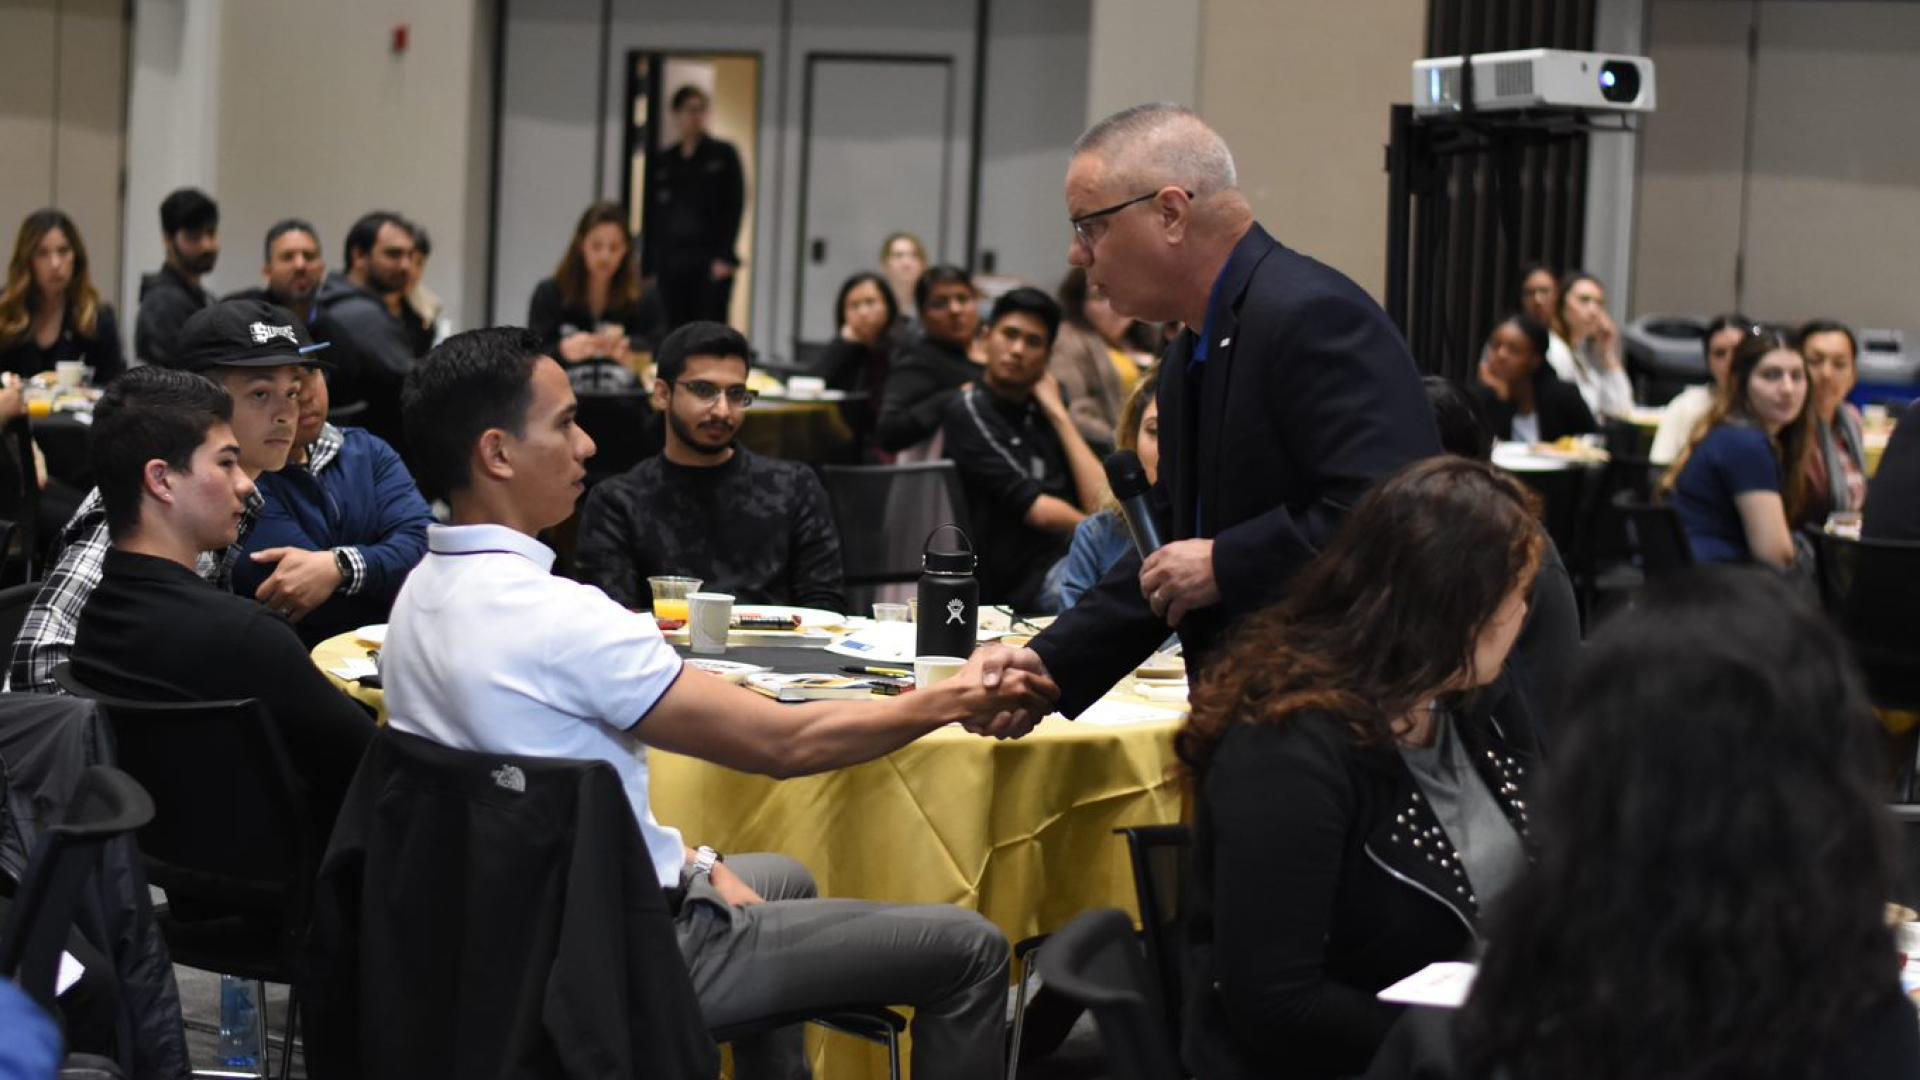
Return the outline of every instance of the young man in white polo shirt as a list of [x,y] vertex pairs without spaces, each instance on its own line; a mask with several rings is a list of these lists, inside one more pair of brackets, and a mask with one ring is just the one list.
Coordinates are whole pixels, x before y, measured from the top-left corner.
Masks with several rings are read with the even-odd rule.
[[[595,588],[550,575],[554,554],[533,537],[570,516],[595,446],[574,423],[575,401],[566,375],[526,330],[499,328],[460,334],[439,346],[406,380],[402,412],[423,488],[448,500],[455,525],[429,528],[428,553],[398,594],[382,655],[391,726],[452,746],[494,752],[608,761],[621,776],[661,883],[675,906],[679,940],[707,1021],[715,1027],[797,1010],[861,1002],[913,1005],[913,1073],[921,1080],[994,1076],[1002,1070],[1007,944],[996,928],[976,914],[948,905],[906,906],[818,898],[805,868],[781,855],[736,855],[725,861],[709,848],[688,849],[679,832],[653,819],[643,743],[739,769],[783,777],[824,771],[881,756],[948,722],[1009,712],[1044,713],[1056,691],[1050,682],[1022,677],[986,689],[974,669],[943,685],[882,702],[823,702],[784,706],[683,665],[649,618],[633,614]],[[797,1027],[735,1045],[736,1075],[744,1079],[809,1075]]]

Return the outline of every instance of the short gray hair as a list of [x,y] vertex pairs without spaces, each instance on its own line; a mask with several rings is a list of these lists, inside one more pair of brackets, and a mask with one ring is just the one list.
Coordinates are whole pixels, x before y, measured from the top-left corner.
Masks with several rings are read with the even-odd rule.
[[1232,155],[1223,139],[1192,110],[1177,104],[1161,102],[1137,105],[1113,114],[1092,125],[1074,144],[1073,155],[1093,154],[1105,159],[1116,172],[1144,183],[1184,186],[1201,195],[1237,188],[1237,175]]

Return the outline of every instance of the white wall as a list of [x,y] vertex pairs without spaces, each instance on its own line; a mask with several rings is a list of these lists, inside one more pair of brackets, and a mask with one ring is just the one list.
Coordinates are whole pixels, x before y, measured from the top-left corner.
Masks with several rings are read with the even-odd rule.
[[1091,12],[1087,112],[1088,124],[1136,103],[1163,101],[1195,106],[1200,98],[1201,37],[1208,7],[1204,0],[1093,0]]
[[[1605,283],[1617,315],[1631,315],[1626,306],[1632,294],[1632,248],[1639,133],[1594,133],[1589,137],[1586,220],[1581,267]],[[1598,0],[1595,13],[1596,31],[1595,50],[1630,55],[1644,55],[1646,0]],[[1661,73],[1656,67],[1656,97],[1665,93]]]
[[1092,0],[1050,0],[1044,4],[1020,0],[993,0],[989,12],[978,240],[982,261],[991,252],[997,273],[1023,278],[1050,292],[1067,270],[1066,254],[1070,238],[1062,190],[1072,142],[1086,125],[1090,72],[1088,45]]

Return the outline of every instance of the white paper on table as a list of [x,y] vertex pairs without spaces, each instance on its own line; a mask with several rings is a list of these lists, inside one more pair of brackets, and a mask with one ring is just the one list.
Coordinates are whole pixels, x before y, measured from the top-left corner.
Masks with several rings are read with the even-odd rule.
[[1390,1003],[1449,1008],[1458,1008],[1464,1003],[1472,987],[1477,971],[1476,965],[1462,962],[1433,963],[1379,992],[1378,999]]
[[85,970],[83,965],[68,952],[63,951],[60,955],[55,984],[56,996],[63,994],[82,978]]
[[353,681],[378,674],[378,668],[371,659],[361,658],[349,658],[341,661],[328,669],[328,672],[345,681]]
[[1177,720],[1182,716],[1180,711],[1131,703],[1100,700],[1091,705],[1076,718],[1077,723],[1097,727],[1120,727]]

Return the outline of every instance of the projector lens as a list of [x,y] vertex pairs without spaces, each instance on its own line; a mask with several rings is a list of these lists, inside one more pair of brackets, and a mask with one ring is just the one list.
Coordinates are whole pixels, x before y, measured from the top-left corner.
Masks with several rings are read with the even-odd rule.
[[1641,91],[1641,77],[1638,65],[1628,61],[1607,61],[1601,65],[1598,81],[1603,100],[1617,104],[1626,104],[1637,100]]

